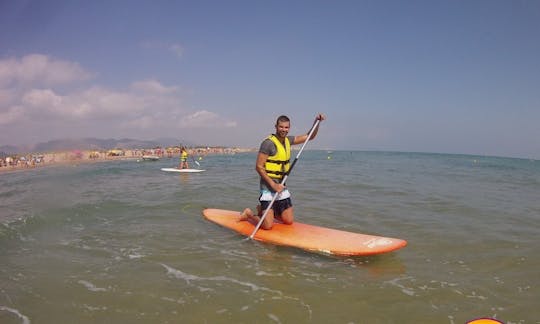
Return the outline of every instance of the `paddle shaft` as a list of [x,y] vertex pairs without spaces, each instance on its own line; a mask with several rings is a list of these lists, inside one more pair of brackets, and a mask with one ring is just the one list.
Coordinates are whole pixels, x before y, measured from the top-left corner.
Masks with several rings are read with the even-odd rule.
[[193,162],[197,164],[199,167],[200,165],[201,164],[197,161],[195,159],[191,154],[190,156]]
[[[301,147],[289,169],[283,178],[281,182],[282,185],[285,185],[287,179],[293,168],[297,162],[300,157],[303,150],[306,145],[311,139],[313,132],[319,124],[321,120],[317,119],[310,131],[306,140]],[[273,197],[270,203],[266,209],[251,235],[248,237],[252,240],[256,233],[258,231],[270,209],[271,209],[279,193],[276,192]]]
[[[192,160],[192,161],[198,165],[200,168],[200,163],[195,160],[192,154],[188,154],[188,155]],[[187,153],[187,148],[186,151]]]

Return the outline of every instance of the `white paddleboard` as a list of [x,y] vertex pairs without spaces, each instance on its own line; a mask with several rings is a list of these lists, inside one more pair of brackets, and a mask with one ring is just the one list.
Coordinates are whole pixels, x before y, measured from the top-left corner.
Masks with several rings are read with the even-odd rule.
[[143,160],[148,161],[156,161],[160,159],[160,157],[155,155],[143,155],[142,158]]
[[162,171],[169,172],[189,173],[196,173],[205,171],[206,170],[200,169],[187,169],[169,168],[161,168]]

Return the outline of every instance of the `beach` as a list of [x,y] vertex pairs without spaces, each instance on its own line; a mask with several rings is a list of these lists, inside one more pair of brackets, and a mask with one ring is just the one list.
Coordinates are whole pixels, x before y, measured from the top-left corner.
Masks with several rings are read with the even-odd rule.
[[368,257],[338,257],[252,241],[204,219],[201,214],[204,207],[240,211],[247,207],[255,208],[259,194],[259,178],[254,169],[256,153],[208,154],[198,161],[205,172],[193,174],[173,174],[159,169],[178,165],[178,157],[147,161],[130,157],[99,163],[66,164],[61,167],[45,167],[33,172],[5,172],[0,177],[0,284],[0,323],[302,323],[463,323],[479,317],[495,318],[505,323],[537,323],[540,315],[536,305],[540,294],[539,221],[540,161],[534,160],[464,155],[381,152],[305,150],[286,183],[292,195],[297,222],[360,233],[405,239],[409,245],[395,252]]
[[[12,154],[0,159],[0,172],[19,171],[38,168],[46,166],[61,165],[71,165],[75,164],[125,160],[136,160],[141,159],[145,156],[152,156],[160,158],[176,158],[180,156],[179,148],[161,149],[163,148],[153,148],[149,149],[123,149],[101,150],[74,150],[55,152],[41,153],[37,152],[25,154]],[[192,157],[203,157],[209,154],[234,154],[252,151],[252,149],[240,148],[218,147],[199,147],[188,149],[188,154]]]

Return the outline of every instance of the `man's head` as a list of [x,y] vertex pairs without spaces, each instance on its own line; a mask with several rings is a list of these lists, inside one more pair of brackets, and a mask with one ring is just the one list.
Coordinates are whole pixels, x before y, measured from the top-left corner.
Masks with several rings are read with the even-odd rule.
[[276,130],[276,135],[280,138],[285,138],[288,134],[290,127],[290,120],[286,115],[282,115],[277,118],[276,125],[275,124]]

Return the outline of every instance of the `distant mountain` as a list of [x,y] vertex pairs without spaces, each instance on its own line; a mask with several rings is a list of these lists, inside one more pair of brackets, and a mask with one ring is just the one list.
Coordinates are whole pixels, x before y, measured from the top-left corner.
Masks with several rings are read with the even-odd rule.
[[162,146],[180,146],[182,145],[187,147],[191,147],[196,146],[194,143],[190,142],[183,141],[183,142],[173,138],[160,138],[153,140],[156,142],[161,143]]
[[18,153],[19,148],[15,146],[9,145],[3,145],[5,146],[0,146],[0,157],[2,156]]
[[193,146],[193,143],[182,142],[177,139],[169,138],[162,138],[154,140],[140,140],[127,138],[117,139],[80,138],[82,139],[63,139],[53,140],[36,144],[32,146],[14,146],[10,145],[0,146],[0,154],[11,154],[35,152],[48,152],[74,150],[105,150],[117,148],[130,149],[138,149],[159,147],[176,146],[178,145]]

